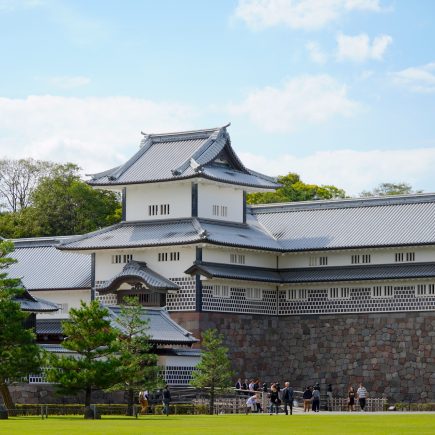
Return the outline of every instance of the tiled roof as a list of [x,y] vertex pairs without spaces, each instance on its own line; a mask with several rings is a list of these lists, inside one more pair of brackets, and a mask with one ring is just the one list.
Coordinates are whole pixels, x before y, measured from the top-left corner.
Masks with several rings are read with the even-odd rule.
[[401,246],[427,244],[435,244],[434,224],[435,220],[435,194],[425,194],[408,196],[328,201],[321,201],[255,206],[251,206],[251,212],[258,221],[277,241],[283,251],[301,251],[366,247]]
[[[163,344],[183,344],[190,345],[198,341],[191,333],[183,328],[171,319],[167,311],[163,308],[142,308],[143,313],[142,318],[148,321],[149,328],[146,332],[150,337],[151,342]],[[117,321],[117,319],[121,312],[121,307],[117,306],[108,306],[109,313],[112,320],[112,326],[121,330],[122,328]]]
[[132,260],[124,266],[122,271],[98,287],[98,293],[103,294],[111,291],[114,289],[118,288],[121,283],[126,282],[139,281],[145,284],[148,289],[159,292],[175,291],[179,289],[179,286],[147,267],[146,263]]
[[279,271],[285,283],[306,283],[323,282],[356,281],[413,278],[431,278],[435,277],[435,263],[411,263],[406,264],[390,264],[357,266],[335,267],[312,268],[296,269]]
[[232,279],[253,281],[277,283],[282,283],[282,275],[275,269],[264,268],[244,266],[215,263],[197,262],[184,272],[187,274],[193,274],[198,273],[209,278],[215,278]]
[[[218,128],[194,131],[163,134],[155,134],[145,135],[141,143],[141,147],[137,153],[123,165],[101,173],[92,175],[89,184],[96,186],[121,185],[166,181],[199,177],[207,178],[227,183],[269,189],[279,187],[272,178],[255,173],[244,167],[232,148],[229,136],[225,127]],[[215,164],[216,159],[224,154],[227,162],[226,166]]]
[[89,289],[91,285],[91,256],[88,254],[81,254],[59,251],[56,247],[61,241],[66,242],[69,238],[67,237],[60,237],[56,238],[45,238],[23,239],[13,240],[16,249],[9,255],[19,261],[7,267],[8,276],[21,278],[24,286],[29,290],[76,289]]
[[41,335],[62,335],[62,326],[61,326],[63,321],[67,321],[67,319],[53,318],[55,319],[41,319],[37,318],[36,323],[36,334]]
[[158,246],[198,243],[209,243],[221,245],[236,246],[251,248],[258,248],[266,250],[280,250],[278,243],[259,225],[254,222],[247,224],[193,218],[179,219],[151,221],[129,222],[120,223],[102,230],[72,239],[60,245],[58,249],[85,250],[116,248]]
[[[178,344],[189,345],[198,341],[191,333],[183,328],[171,319],[167,311],[163,308],[142,308],[142,319],[148,321],[149,329],[146,330],[146,334],[150,337],[150,342],[158,344]],[[41,335],[45,334],[62,335],[62,328],[61,323],[66,319],[36,319],[36,332]],[[117,320],[121,312],[121,306],[106,306],[109,312],[112,327],[123,330]]]
[[376,280],[410,278],[426,278],[435,277],[435,263],[418,263],[379,265],[349,266],[335,267],[316,267],[280,270],[268,268],[252,267],[240,265],[233,265],[217,263],[197,262],[184,272],[192,275],[198,273],[208,278],[215,278],[267,282],[281,284],[314,283],[327,282],[354,281]]
[[52,312],[58,311],[58,305],[44,299],[33,297],[26,289],[23,294],[14,298],[14,300],[20,304],[22,310],[27,312],[31,312],[35,313]]

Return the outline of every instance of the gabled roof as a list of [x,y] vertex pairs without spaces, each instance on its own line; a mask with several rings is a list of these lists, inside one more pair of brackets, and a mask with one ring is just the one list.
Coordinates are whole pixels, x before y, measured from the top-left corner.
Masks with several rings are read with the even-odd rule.
[[[149,328],[144,332],[150,336],[150,340],[152,343],[163,344],[183,344],[190,345],[199,341],[188,331],[171,319],[165,308],[142,308],[142,319],[147,320]],[[117,320],[121,312],[121,307],[117,306],[107,306],[111,320],[112,326],[122,331],[122,327]]]
[[317,283],[378,280],[412,278],[431,278],[435,277],[435,263],[384,264],[380,265],[349,266],[331,267],[316,267],[293,269],[283,269],[279,270],[270,268],[265,268],[205,262],[194,262],[196,263],[184,272],[187,274],[193,274],[198,273],[208,278],[263,282],[267,283],[286,284]]
[[37,298],[32,296],[26,289],[23,294],[14,298],[15,301],[19,303],[22,311],[29,312],[37,313],[52,312],[58,311],[59,307],[56,304],[41,298]]
[[189,244],[198,243],[209,243],[218,245],[237,246],[248,248],[270,250],[279,250],[280,246],[264,229],[253,222],[249,224],[194,218],[186,218],[182,219],[172,219],[149,221],[123,222],[93,233],[77,237],[59,245],[58,248],[62,250],[84,250],[113,249]]
[[10,276],[14,278],[21,278],[25,288],[31,291],[38,290],[69,289],[90,289],[91,285],[91,255],[87,254],[79,254],[59,251],[56,247],[62,242],[68,241],[70,237],[57,237],[53,238],[43,238],[21,239],[12,240],[16,249],[9,255],[16,259],[17,263],[12,264],[8,267],[7,271]]
[[[150,338],[150,343],[161,344],[175,344],[190,345],[199,341],[190,332],[183,328],[171,319],[167,311],[163,308],[142,308],[140,317],[148,322],[148,328],[145,332]],[[40,335],[48,334],[51,335],[62,335],[62,322],[67,322],[71,320],[58,318],[50,319],[40,319],[36,318],[36,333]],[[123,329],[118,320],[121,313],[121,306],[105,306],[108,310],[112,327],[122,331]]]
[[145,134],[138,152],[123,165],[100,173],[91,175],[90,185],[99,186],[121,185],[169,181],[199,177],[221,182],[264,189],[274,189],[278,187],[274,179],[247,169],[240,160],[232,148],[230,138],[225,126],[219,128],[182,132],[159,134]]
[[133,260],[131,260],[124,266],[122,271],[109,280],[98,286],[98,290],[99,294],[104,294],[112,291],[118,288],[121,283],[134,283],[139,282],[145,284],[146,287],[154,292],[164,293],[178,290],[179,286],[171,281],[147,267],[146,263]]
[[382,247],[409,246],[435,244],[435,194],[423,194],[419,195],[394,196],[378,198],[365,198],[345,200],[319,201],[253,206],[251,206],[251,212],[260,225],[276,239],[282,250],[287,252],[370,247]]

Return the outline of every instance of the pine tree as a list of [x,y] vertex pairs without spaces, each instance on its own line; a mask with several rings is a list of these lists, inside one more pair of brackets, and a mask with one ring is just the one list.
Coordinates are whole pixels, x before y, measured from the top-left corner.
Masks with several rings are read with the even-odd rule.
[[58,384],[58,389],[62,392],[71,394],[83,391],[85,392],[85,406],[89,407],[91,403],[91,395],[93,390],[107,389],[116,382],[117,368],[119,364],[117,354],[116,332],[111,326],[108,310],[100,306],[97,301],[93,301],[88,304],[82,301],[80,309],[70,309],[70,320],[63,322],[62,329],[66,338],[62,344],[64,348],[76,352],[78,356],[60,356],[53,354],[49,355],[50,368],[47,373],[48,380]]
[[159,368],[157,365],[157,355],[153,352],[153,348],[149,341],[148,330],[148,320],[144,318],[144,312],[143,308],[138,301],[138,297],[126,297],[121,307],[120,315],[117,317],[115,326],[118,331],[118,345],[119,363],[117,379],[120,380],[109,390],[126,390],[128,394],[128,415],[133,415],[134,394],[142,390],[153,390],[161,387],[163,382],[159,377]]
[[192,375],[191,384],[197,388],[208,388],[210,396],[209,407],[210,405],[210,414],[213,414],[215,397],[217,389],[227,389],[231,386],[231,381],[234,375],[228,355],[228,348],[223,345],[223,336],[215,329],[208,329],[202,333],[201,355],[201,359]]
[[[32,330],[25,327],[25,322],[29,315],[21,310],[20,304],[13,299],[25,292],[20,279],[14,279],[8,278],[7,273],[1,271],[0,276],[0,391],[7,409],[14,409],[15,407],[8,386],[11,381],[20,381],[30,373],[39,371],[41,364],[41,356],[40,349],[35,342],[35,335]],[[13,242],[2,241],[0,244],[0,270],[6,268],[16,261],[8,256],[13,250]]]

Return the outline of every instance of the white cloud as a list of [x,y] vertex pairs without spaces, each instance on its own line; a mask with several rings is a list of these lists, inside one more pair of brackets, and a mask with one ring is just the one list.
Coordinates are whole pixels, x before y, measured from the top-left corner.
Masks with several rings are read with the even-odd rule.
[[306,44],[306,48],[308,52],[309,56],[312,61],[316,63],[323,64],[327,61],[328,56],[327,53],[322,50],[317,42],[311,41]]
[[435,62],[417,67],[411,67],[398,72],[392,73],[393,80],[395,84],[406,87],[413,91],[424,93],[435,93]]
[[191,107],[174,102],[155,102],[143,99],[123,97],[87,98],[71,98],[56,96],[30,96],[24,99],[0,98],[0,157],[20,158],[27,157],[62,162],[70,161],[78,164],[87,172],[94,172],[107,169],[124,162],[138,149],[141,138],[140,131],[151,132],[171,131],[190,128],[197,115]]
[[338,46],[337,51],[337,59],[341,61],[348,60],[355,62],[363,62],[369,60],[382,60],[387,48],[392,42],[392,37],[388,35],[380,35],[376,37],[370,43],[370,37],[366,34],[360,34],[355,36],[351,36],[340,34],[337,37],[337,42]]
[[81,87],[88,85],[91,81],[90,77],[82,76],[57,76],[49,78],[49,82],[56,87],[64,89],[69,89]]
[[409,150],[374,150],[366,151],[344,150],[318,152],[302,157],[286,154],[272,158],[246,153],[239,153],[247,167],[273,175],[279,175],[294,172],[299,173],[304,182],[317,184],[332,185],[342,188],[350,195],[356,195],[365,190],[369,190],[383,182],[407,182],[415,187],[426,186],[433,178],[433,168],[435,164],[435,148],[422,148]]
[[346,86],[338,82],[328,75],[319,75],[315,76],[302,76],[287,80],[281,88],[267,87],[251,92],[242,103],[234,104],[229,107],[230,114],[241,115],[246,114],[258,127],[271,132],[290,132],[305,124],[322,123],[335,116],[352,116],[358,109],[360,104],[348,98]]
[[281,25],[285,25],[291,28],[298,29],[306,29],[310,30],[320,28],[337,19],[347,12],[355,10],[364,10],[374,12],[380,12],[382,9],[378,0],[240,0],[235,11],[235,16],[245,21],[248,26],[254,29],[259,29]]

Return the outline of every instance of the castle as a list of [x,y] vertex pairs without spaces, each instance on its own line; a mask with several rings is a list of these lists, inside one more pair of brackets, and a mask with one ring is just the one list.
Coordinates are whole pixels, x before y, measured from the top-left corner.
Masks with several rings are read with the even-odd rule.
[[[122,223],[77,237],[17,241],[14,256],[20,261],[11,272],[23,278],[26,288],[32,293],[58,304],[65,318],[70,307],[78,307],[80,300],[97,300],[115,308],[126,295],[137,295],[144,306],[158,311],[165,307],[181,335],[200,337],[201,331],[214,326],[224,335],[235,371],[242,377],[258,377],[265,382],[289,380],[296,387],[317,382],[333,384],[336,395],[345,395],[349,385],[364,382],[371,395],[388,397],[394,400],[429,401],[435,398],[435,194],[306,202],[249,206],[246,202],[246,193],[275,190],[279,186],[274,179],[246,168],[235,153],[226,127],[194,131],[144,135],[139,151],[123,165],[92,176],[89,185],[122,193]],[[168,365],[185,376],[199,356],[191,350],[189,363],[184,363],[182,352]]]

